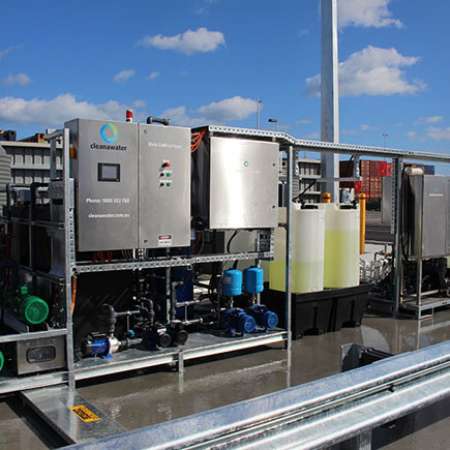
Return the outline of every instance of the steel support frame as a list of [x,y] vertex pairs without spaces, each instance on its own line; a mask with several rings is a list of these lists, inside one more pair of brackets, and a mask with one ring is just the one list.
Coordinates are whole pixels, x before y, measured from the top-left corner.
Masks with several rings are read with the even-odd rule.
[[292,244],[293,236],[292,225],[293,215],[292,211],[293,195],[293,169],[295,165],[296,153],[292,145],[287,148],[287,198],[286,221],[286,236],[285,259],[285,289],[286,315],[285,319],[288,336],[286,348],[287,347],[288,354],[290,354],[292,343],[292,263]]
[[[55,283],[61,283],[64,293],[66,317],[66,327],[62,330],[53,330],[46,332],[9,335],[0,337],[0,343],[32,338],[36,339],[64,334],[66,338],[67,371],[63,377],[44,377],[38,382],[39,377],[27,377],[18,383],[13,379],[3,382],[0,378],[0,392],[6,393],[38,387],[52,386],[56,384],[67,384],[70,390],[75,390],[77,380],[91,378],[116,372],[109,370],[75,369],[74,360],[73,327],[71,308],[72,286],[72,277],[84,273],[124,270],[137,270],[149,268],[166,268],[169,272],[171,267],[189,266],[193,264],[242,260],[272,259],[274,250],[273,233],[271,233],[269,248],[261,252],[261,241],[258,235],[256,251],[227,254],[200,255],[185,257],[166,257],[149,260],[98,264],[84,264],[76,261],[76,245],[74,203],[70,165],[70,138],[69,129],[60,129],[48,135],[50,154],[50,167],[51,181],[58,177],[57,158],[57,150],[62,149],[62,179],[64,187],[64,223],[58,223],[50,221],[41,223],[33,220],[21,221],[28,226],[43,226],[47,229],[64,229],[64,274],[62,278],[36,272],[31,266],[21,268],[38,277],[44,277]],[[213,346],[206,345],[202,348],[192,349],[180,353],[176,351],[172,356],[153,354],[136,362],[125,365],[116,371],[123,372],[139,368],[175,363],[184,372],[184,360],[200,358],[211,355],[289,341],[291,335],[289,331],[258,336],[241,342],[230,342]],[[290,343],[286,346],[290,348]]]
[[[78,264],[75,260],[75,244],[73,200],[69,197],[74,194],[70,187],[70,171],[69,130],[64,128],[46,137],[51,141],[56,143],[51,145],[54,154],[61,145],[57,140],[62,138],[63,171],[65,212],[64,219],[65,258],[65,271],[64,284],[66,312],[66,331],[60,331],[66,333],[66,340],[68,379],[68,384],[72,389],[75,385],[73,362],[73,335],[72,318],[70,313],[72,282],[72,274],[76,272],[81,273],[96,271],[121,270],[136,270],[140,268],[159,267],[172,267],[219,260],[223,261],[241,259],[267,259],[273,256],[273,244],[269,252],[244,253],[231,255],[209,255],[193,257],[189,259],[175,258],[163,261],[148,261],[128,263],[95,265],[88,265]],[[363,156],[373,156],[393,158],[400,164],[407,158],[417,160],[450,163],[450,157],[443,154],[435,154],[384,148],[296,139],[285,133],[271,131],[217,126],[208,126],[209,132],[220,135],[264,139],[279,142],[283,149],[288,151],[288,162],[291,166],[288,170],[290,190],[290,199],[292,199],[292,169],[296,152],[302,150],[324,153],[342,153]],[[291,311],[290,285],[291,259],[291,238],[287,237],[286,244],[286,261],[287,345],[290,349],[291,341],[290,315]],[[52,163],[51,173],[57,173]],[[5,337],[10,341],[14,341],[15,337]],[[288,206],[288,216],[292,213]],[[396,309],[400,300],[396,300]],[[288,226],[287,235],[291,233]],[[53,226],[61,227],[60,223]],[[56,159],[51,159],[56,165]]]
[[[348,154],[356,157],[369,156],[391,158],[393,162],[393,218],[394,246],[393,271],[394,275],[393,296],[393,315],[398,316],[402,305],[403,263],[401,252],[401,197],[403,164],[405,159],[445,163],[450,164],[450,156],[444,154],[437,154],[414,151],[407,151],[398,149],[359,145],[297,139],[286,133],[276,132],[268,130],[258,130],[219,126],[208,126],[210,132],[225,135],[235,135],[249,137],[256,137],[260,139],[277,140],[281,145],[288,146],[295,151],[306,151],[335,154]],[[433,305],[423,306],[421,300],[421,286],[417,288],[418,294],[415,308],[418,320],[422,317],[423,311],[433,309]],[[417,273],[421,280],[422,262],[422,256],[417,261]],[[437,301],[435,307],[442,306],[442,302]],[[422,249],[421,243],[417,248]]]
[[[48,229],[61,229],[63,224],[36,221],[30,216],[28,220],[16,222],[29,227],[29,233],[30,263],[29,267],[19,266],[20,270],[30,273],[33,285],[37,277],[43,277],[56,284],[63,283],[64,293],[65,321],[65,327],[61,329],[51,329],[46,331],[19,333],[0,336],[0,343],[9,343],[21,341],[43,339],[61,336],[65,336],[66,361],[66,372],[56,371],[49,374],[32,375],[21,377],[0,377],[0,394],[6,394],[18,391],[62,384],[67,384],[70,389],[75,388],[75,381],[73,373],[73,362],[74,358],[72,317],[70,309],[71,303],[71,278],[72,268],[66,272],[70,275],[62,279],[51,274],[45,274],[35,270],[33,262],[33,226],[41,226]],[[65,218],[64,226],[65,238],[66,268],[73,265],[70,255],[74,256],[74,229],[72,220],[73,206],[73,201],[68,202],[70,191],[69,181],[70,177],[69,140],[69,129],[65,129],[56,131],[48,136],[50,152],[50,173],[51,179],[55,179],[58,173],[57,168],[57,149],[62,147],[64,194]],[[14,222],[14,219],[9,218],[5,222]]]

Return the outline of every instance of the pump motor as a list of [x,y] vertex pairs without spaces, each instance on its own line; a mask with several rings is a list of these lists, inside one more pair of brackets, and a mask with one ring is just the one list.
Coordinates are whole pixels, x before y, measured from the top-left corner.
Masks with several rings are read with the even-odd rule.
[[255,304],[247,309],[247,313],[253,317],[259,327],[266,329],[272,329],[276,328],[279,322],[278,315],[274,312],[268,309],[267,306]]
[[228,308],[224,313],[224,322],[226,330],[229,335],[241,335],[253,333],[256,329],[256,322],[254,318],[250,315],[246,313],[243,309],[239,308]]

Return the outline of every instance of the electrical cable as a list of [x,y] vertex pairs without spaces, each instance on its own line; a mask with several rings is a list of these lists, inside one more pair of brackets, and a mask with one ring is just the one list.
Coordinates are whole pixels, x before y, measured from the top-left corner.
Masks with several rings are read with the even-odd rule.
[[234,232],[228,241],[226,248],[227,252],[227,253],[231,253],[230,247],[233,240],[236,237],[240,230],[235,230]]
[[307,192],[310,189],[316,184],[317,180],[313,180],[298,196],[293,199],[293,202],[297,202],[296,201],[301,199]]
[[196,151],[197,151],[200,146],[203,139],[206,134],[206,130],[201,130],[201,131],[193,133],[192,135],[191,146],[191,151],[192,153]]

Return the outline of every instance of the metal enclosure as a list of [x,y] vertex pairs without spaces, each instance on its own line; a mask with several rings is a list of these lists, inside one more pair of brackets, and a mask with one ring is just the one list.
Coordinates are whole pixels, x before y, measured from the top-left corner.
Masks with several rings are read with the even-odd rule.
[[436,258],[446,256],[450,254],[449,215],[450,210],[449,205],[449,186],[450,178],[444,176],[422,175],[409,176],[409,184],[410,194],[406,200],[405,209],[405,232],[409,230],[408,237],[408,242],[409,256],[414,259],[418,254],[418,247],[422,241],[422,258]]
[[[404,187],[402,191],[402,234],[404,242],[404,249],[410,259],[416,259],[420,243],[422,240],[422,259],[444,257],[450,254],[450,197],[449,193],[450,187],[450,177],[430,175],[404,175]],[[382,224],[391,226],[393,205],[392,190],[392,177],[384,177],[383,182],[382,215]]]
[[273,228],[277,227],[278,183],[279,143],[223,137],[211,137],[208,145],[202,145],[193,155],[192,197],[193,217],[209,229],[254,229]]
[[139,240],[139,248],[177,247],[190,246],[190,175],[191,159],[190,152],[191,134],[188,128],[157,126],[159,125],[139,125]]
[[78,251],[102,251],[126,249],[188,246],[190,242],[190,129],[116,122],[107,122],[77,119],[66,124],[71,133],[71,144],[75,150],[72,160],[73,175],[76,181]]
[[71,145],[76,150],[76,155],[72,155],[72,172],[76,182],[76,194],[78,247],[78,251],[97,251],[138,248],[138,128],[136,124],[75,119],[64,125],[70,129]]

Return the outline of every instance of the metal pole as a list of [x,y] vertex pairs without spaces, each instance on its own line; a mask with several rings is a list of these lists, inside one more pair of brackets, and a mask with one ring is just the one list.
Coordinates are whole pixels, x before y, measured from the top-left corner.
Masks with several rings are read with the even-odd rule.
[[[321,137],[322,141],[338,143],[340,138],[339,133],[339,86],[338,71],[339,67],[338,50],[337,0],[321,0],[321,18],[322,22],[321,39],[321,61]],[[323,177],[330,180],[322,185],[323,192],[330,192],[334,202],[338,201],[339,187],[338,183],[333,180],[339,176],[339,155],[328,153],[321,155],[322,173]]]
[[401,239],[401,226],[402,204],[401,200],[402,184],[402,160],[398,158],[393,159],[392,188],[393,203],[392,208],[392,217],[393,221],[391,229],[394,235],[394,253],[393,257],[394,281],[393,291],[394,307],[394,317],[399,315],[401,300],[402,272],[402,266],[403,262],[402,258]]
[[285,260],[285,281],[286,303],[286,328],[288,336],[287,348],[289,352],[291,349],[292,338],[291,333],[292,311],[292,288],[291,283],[292,261],[292,240],[293,236],[292,229],[292,208],[293,188],[292,183],[293,179],[292,172],[294,160],[294,148],[290,145],[288,148],[287,161],[287,196],[286,219],[286,237]]
[[256,128],[259,129],[260,129],[261,119],[261,106],[262,102],[259,98],[257,101],[256,119]]
[[[70,134],[69,129],[65,128],[63,131],[63,146],[62,151],[64,191],[64,226],[65,268],[64,272],[65,282],[66,316],[66,326],[67,330],[66,341],[66,350],[68,377],[68,384],[70,389],[75,389],[74,362],[73,329],[72,306],[72,268],[75,263],[75,254],[74,241],[75,239],[73,225],[73,200],[72,195],[74,194],[70,187],[70,156],[69,152]],[[56,165],[56,158],[54,162]]]
[[416,294],[417,316],[418,319],[421,319],[422,311],[421,312],[422,289],[422,284],[423,264],[422,260],[423,256],[423,219],[424,207],[423,203],[424,179],[425,178],[421,177],[421,194],[419,198],[420,204],[419,212],[420,216],[418,217],[417,224],[417,238],[415,243],[416,251],[415,250],[416,258]]

